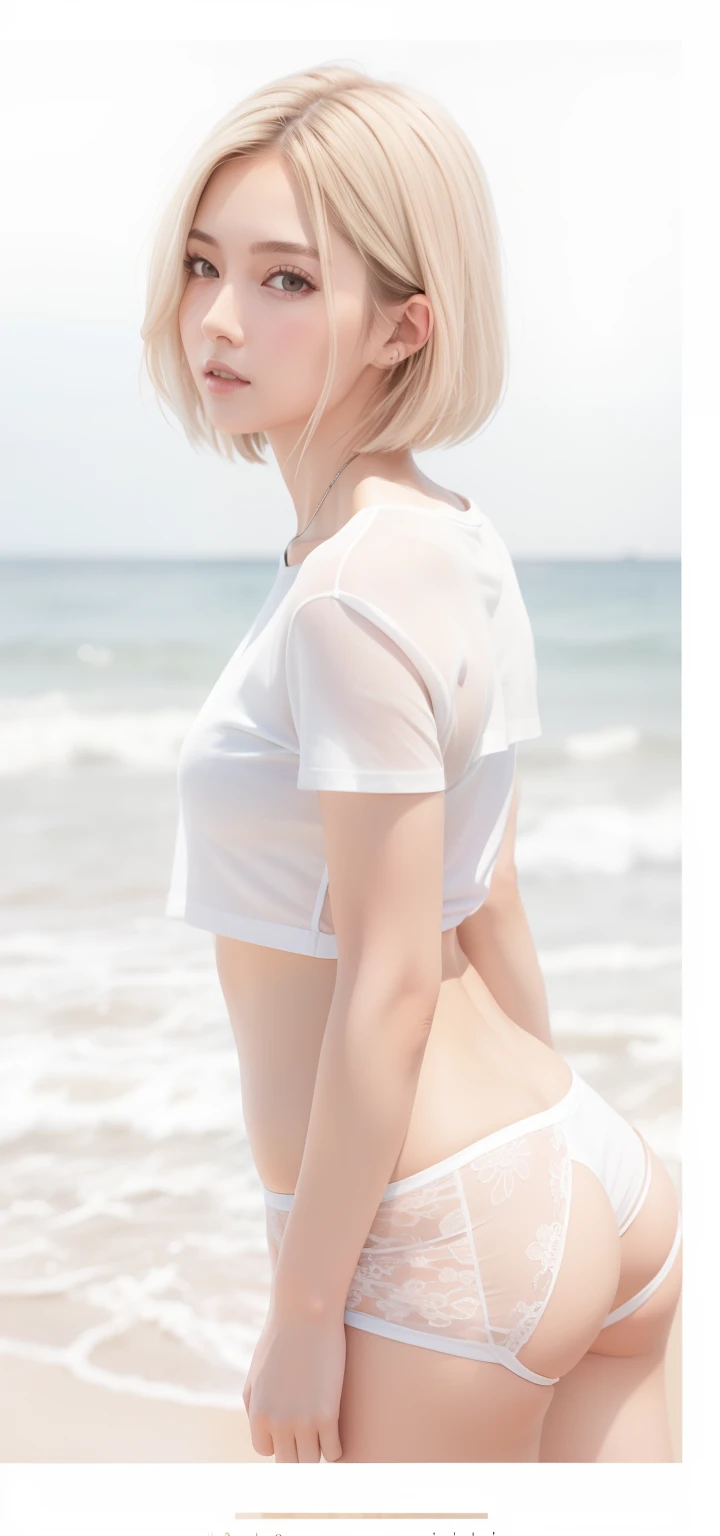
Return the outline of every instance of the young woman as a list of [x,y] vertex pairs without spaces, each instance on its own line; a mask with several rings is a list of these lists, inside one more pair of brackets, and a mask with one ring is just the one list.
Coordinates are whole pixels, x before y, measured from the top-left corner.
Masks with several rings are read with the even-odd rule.
[[243,1392],[256,1451],[283,1461],[426,1461],[669,1459],[661,1361],[679,1287],[679,1212],[670,1177],[651,1149],[551,1048],[537,964],[512,881],[512,806],[516,743],[538,733],[532,636],[509,556],[491,523],[470,498],[431,482],[413,461],[416,450],[468,440],[492,414],[503,392],[505,348],[499,247],[490,197],[474,149],[444,110],[417,92],[335,65],[272,82],[227,114],[198,152],[156,230],[143,335],[150,378],[194,442],[258,463],[271,445],[298,519],[262,609],[204,704],[183,746],[179,767],[181,812],[169,912],[213,933],[218,974],[238,1048],[246,1129],[266,1198],[273,1279],[270,1307]]

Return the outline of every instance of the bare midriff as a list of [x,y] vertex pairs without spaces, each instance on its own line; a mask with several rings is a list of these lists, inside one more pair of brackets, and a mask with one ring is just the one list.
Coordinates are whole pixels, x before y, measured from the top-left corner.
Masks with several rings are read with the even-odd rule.
[[[497,1004],[461,947],[456,928],[442,934],[442,980],[407,1132],[389,1181],[412,1175],[499,1129],[555,1105],[570,1088],[571,1072],[567,1063],[549,1047],[510,1020]],[[238,1052],[244,1119],[253,1157],[261,1182],[270,1190],[291,1193],[295,1188],[303,1153],[320,1050],[335,983],[337,961],[304,956],[215,935],[215,953],[218,974]]]

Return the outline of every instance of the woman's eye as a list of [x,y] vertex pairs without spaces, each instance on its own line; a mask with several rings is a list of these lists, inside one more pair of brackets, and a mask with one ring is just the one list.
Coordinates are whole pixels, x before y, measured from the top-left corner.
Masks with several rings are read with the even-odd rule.
[[[213,265],[205,258],[199,257],[192,257],[186,256],[183,263],[184,269],[192,275],[202,275],[195,272],[194,269],[198,264],[205,263],[208,267]],[[217,270],[213,267],[213,271]]]
[[[289,279],[292,284],[300,284],[310,291],[314,291],[314,285],[299,272],[295,272],[290,269],[281,269],[269,275],[265,282],[270,283],[274,278]],[[292,296],[303,291],[302,287],[282,287],[276,290]]]
[[[264,283],[269,284],[276,279],[281,279],[281,285],[273,290],[289,297],[293,297],[306,291],[315,291],[315,285],[301,273],[288,269],[279,269],[268,276]],[[188,255],[184,258],[183,266],[189,275],[201,278],[208,274],[195,270],[203,266],[210,268],[210,274],[217,275],[217,270],[209,260],[200,256],[192,257]]]

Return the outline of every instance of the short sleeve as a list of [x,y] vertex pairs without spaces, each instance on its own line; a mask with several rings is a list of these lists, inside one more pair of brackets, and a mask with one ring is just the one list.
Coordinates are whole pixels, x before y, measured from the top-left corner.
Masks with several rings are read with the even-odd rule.
[[430,663],[424,676],[423,658],[411,641],[406,649],[396,629],[393,637],[377,622],[355,609],[347,596],[325,593],[306,599],[294,612],[287,635],[287,673],[289,697],[299,745],[298,789],[380,792],[416,792],[444,790],[445,771],[432,695],[435,684]]

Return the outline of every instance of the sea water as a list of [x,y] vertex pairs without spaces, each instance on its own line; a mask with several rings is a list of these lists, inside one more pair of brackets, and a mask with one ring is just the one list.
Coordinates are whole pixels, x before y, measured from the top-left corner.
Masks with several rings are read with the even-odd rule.
[[[265,1315],[269,1281],[262,1194],[244,1133],[236,1051],[214,967],[211,936],[163,916],[176,826],[176,759],[183,735],[272,585],[277,561],[34,561],[0,563],[0,996],[3,1072],[0,1081],[0,1309],[14,1324],[0,1330],[0,1351],[62,1364],[82,1379],[145,1396],[240,1407],[243,1378]],[[679,566],[675,561],[518,562],[517,571],[535,633],[543,736],[519,749],[520,805],[517,853],[523,896],[545,975],[555,1043],[578,1070],[646,1135],[680,1181],[680,1035]]]

